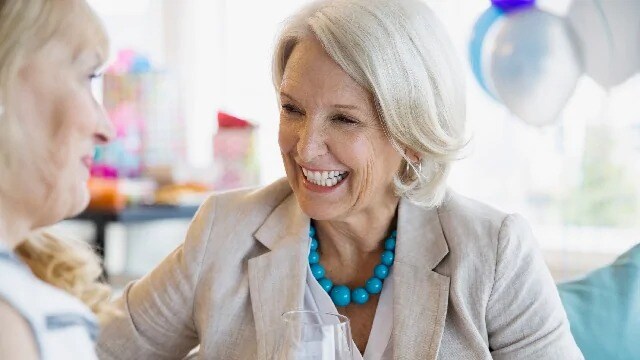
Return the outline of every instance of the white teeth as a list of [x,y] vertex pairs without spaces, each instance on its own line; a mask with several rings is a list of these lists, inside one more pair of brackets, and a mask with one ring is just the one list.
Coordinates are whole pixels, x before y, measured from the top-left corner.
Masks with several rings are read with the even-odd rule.
[[339,171],[335,170],[329,171],[311,171],[301,167],[303,173],[309,182],[319,185],[329,187],[333,187],[338,183],[343,180],[347,173],[346,171]]

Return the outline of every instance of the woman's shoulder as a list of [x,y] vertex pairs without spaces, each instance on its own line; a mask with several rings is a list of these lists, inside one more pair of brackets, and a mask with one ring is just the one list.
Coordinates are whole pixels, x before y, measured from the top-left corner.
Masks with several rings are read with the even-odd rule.
[[268,185],[260,187],[234,190],[214,193],[208,198],[207,203],[215,203],[215,210],[231,210],[238,211],[249,210],[255,214],[266,213],[265,216],[286,199],[292,192],[292,190],[286,178],[282,178]]
[[482,202],[464,196],[452,191],[448,191],[446,198],[438,209],[438,213],[443,230],[450,246],[454,248],[458,247],[466,252],[475,249],[480,252],[486,253],[487,249],[493,248],[497,254],[500,247],[508,243],[534,243],[528,223],[521,215],[505,212]]
[[0,260],[0,271],[3,275],[0,279],[0,299],[13,305],[19,311],[26,316],[38,316],[56,313],[76,313],[90,321],[94,321],[94,315],[81,301],[66,292],[40,280],[32,273],[26,265],[17,260],[9,262]]
[[[194,236],[187,236],[198,240],[194,244],[203,245],[220,255],[218,250],[224,248],[238,255],[243,255],[245,251],[250,251],[255,244],[253,235],[272,213],[291,196],[292,191],[286,179],[282,179],[263,187],[237,190],[215,193],[210,196],[199,209],[190,227],[190,233]],[[210,262],[217,258],[215,254],[211,254],[206,258]],[[193,253],[202,253],[201,247],[195,246]],[[204,242],[197,239],[205,240]]]
[[475,233],[476,232],[483,233],[488,235],[492,234],[497,235],[503,223],[509,214],[485,203],[469,198],[451,190],[450,189],[442,203],[438,208],[438,213],[444,230],[451,226],[452,230],[458,229],[460,231]]
[[[4,303],[6,308],[10,308],[26,322],[35,336],[35,340],[40,343],[40,336],[48,332],[55,326],[69,327],[74,326],[80,326],[86,329],[89,336],[96,339],[98,330],[97,323],[95,317],[88,308],[77,299],[61,290],[41,281],[30,272],[29,268],[14,256],[1,256],[0,261],[0,271],[3,275],[0,279],[0,302]],[[7,310],[4,316],[11,316]]]
[[230,226],[234,227],[243,226],[247,229],[260,224],[281,204],[293,193],[286,179],[280,179],[270,184],[262,187],[241,189],[214,193],[208,197],[201,206],[193,220],[192,225],[202,224],[212,230],[218,230]]

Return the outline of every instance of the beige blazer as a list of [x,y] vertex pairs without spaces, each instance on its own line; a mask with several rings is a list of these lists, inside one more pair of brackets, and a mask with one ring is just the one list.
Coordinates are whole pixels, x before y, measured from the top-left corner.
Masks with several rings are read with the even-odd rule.
[[[281,338],[280,315],[288,310],[301,309],[306,276],[309,219],[301,210],[285,179],[263,188],[214,195],[205,202],[193,220],[184,242],[148,275],[128,286],[118,304],[126,316],[111,319],[103,329],[99,340],[98,354],[101,359],[179,359],[199,343],[201,358],[227,360],[270,359]],[[399,205],[397,230],[398,238],[394,268],[394,297],[393,342],[395,359],[583,359],[570,333],[568,322],[553,281],[525,221],[517,215],[508,215],[451,192],[439,209],[424,209],[402,199]]]

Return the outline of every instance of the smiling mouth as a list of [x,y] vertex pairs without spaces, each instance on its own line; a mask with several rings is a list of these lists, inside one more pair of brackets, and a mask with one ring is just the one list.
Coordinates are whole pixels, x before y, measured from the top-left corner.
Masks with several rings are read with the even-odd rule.
[[329,188],[333,187],[341,183],[350,173],[346,171],[335,170],[321,171],[313,171],[300,167],[307,181],[313,184]]

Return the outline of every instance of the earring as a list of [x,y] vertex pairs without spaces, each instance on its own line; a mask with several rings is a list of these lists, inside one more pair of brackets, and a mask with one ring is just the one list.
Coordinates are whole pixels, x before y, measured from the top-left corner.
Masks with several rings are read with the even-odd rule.
[[[410,161],[406,161],[405,174],[409,174],[411,169],[413,169],[416,173],[416,175],[418,178],[422,176],[422,163],[421,161],[417,161],[416,163],[410,165]],[[416,169],[417,166],[417,171]]]

